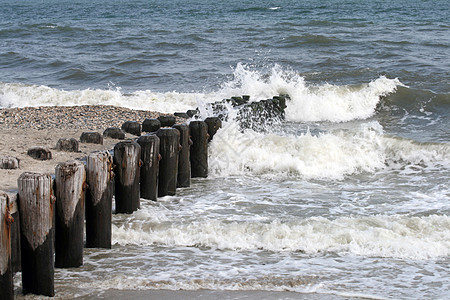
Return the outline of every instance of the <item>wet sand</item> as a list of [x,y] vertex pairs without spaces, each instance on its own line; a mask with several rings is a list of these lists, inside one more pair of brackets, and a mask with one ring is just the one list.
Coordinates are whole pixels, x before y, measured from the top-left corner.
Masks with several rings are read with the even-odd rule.
[[106,299],[129,300],[160,299],[182,300],[191,299],[211,300],[226,299],[271,300],[275,300],[284,299],[288,300],[292,299],[309,300],[323,300],[346,299],[362,299],[364,298],[352,297],[343,297],[336,295],[319,294],[309,293],[300,293],[285,291],[260,291],[256,290],[248,291],[235,291],[213,290],[198,290],[194,291],[186,290],[153,290],[141,291],[119,290],[108,290],[106,291],[97,293],[94,295],[90,295],[77,298],[75,299]]

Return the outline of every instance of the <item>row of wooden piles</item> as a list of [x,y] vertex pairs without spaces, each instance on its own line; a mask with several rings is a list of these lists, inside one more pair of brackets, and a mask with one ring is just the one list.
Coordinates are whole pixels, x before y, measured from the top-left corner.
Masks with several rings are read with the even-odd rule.
[[[113,155],[108,151],[94,152],[87,156],[85,161],[70,161],[58,164],[55,169],[55,175],[24,172],[18,179],[18,193],[0,192],[0,299],[14,299],[13,281],[13,274],[21,268],[23,294],[29,293],[54,297],[54,268],[67,268],[78,267],[83,264],[83,248],[111,248],[112,199],[115,195],[115,212],[129,214],[140,208],[140,198],[153,200],[168,195],[175,195],[177,188],[190,186],[192,177],[208,177],[208,143],[221,125],[220,119],[213,117],[203,121],[192,121],[188,124],[176,124],[171,127],[158,128],[156,132],[143,135],[136,139],[121,141],[115,145]],[[126,122],[122,128],[129,132],[134,123]],[[86,242],[84,245],[84,227],[86,231]]]

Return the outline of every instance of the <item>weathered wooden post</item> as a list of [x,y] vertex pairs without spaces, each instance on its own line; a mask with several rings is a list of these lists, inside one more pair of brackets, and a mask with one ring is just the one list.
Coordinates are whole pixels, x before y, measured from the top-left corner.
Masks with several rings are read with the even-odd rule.
[[161,128],[161,124],[160,120],[153,118],[149,118],[151,119],[145,119],[142,125],[142,131],[147,132],[155,132],[159,129]]
[[187,110],[186,114],[190,117],[192,117],[198,114],[199,112],[199,110],[197,109],[193,110]]
[[24,294],[30,293],[54,297],[54,252],[53,247],[54,243],[53,220],[54,204],[55,198],[53,194],[52,179],[49,174],[31,173],[26,172],[21,174],[18,180],[19,205],[21,225],[22,285]]
[[121,139],[121,140],[125,139],[126,136],[124,131],[120,128],[114,127],[110,127],[106,129],[105,130],[103,133],[103,137],[107,137],[115,139]]
[[113,181],[114,176],[113,169],[113,157],[106,151],[102,152],[92,152],[87,158],[87,177],[88,189],[86,195],[86,247],[91,248],[111,248],[111,229],[112,213]]
[[126,132],[140,137],[142,129],[141,124],[136,121],[125,121],[127,122],[123,123],[121,129]]
[[55,246],[55,267],[61,268],[80,267],[83,263],[84,233],[85,190],[86,188],[86,173],[84,164],[79,161],[71,161],[58,164],[55,170],[56,202]]
[[27,154],[28,155],[35,159],[40,160],[48,160],[52,159],[52,152],[46,147],[40,147],[36,146],[38,147],[33,147],[28,149]]
[[208,128],[209,140],[208,138],[209,143],[213,138],[213,137],[220,128],[222,128],[222,122],[219,117],[209,117],[205,119],[205,123],[207,124]]
[[0,191],[0,294],[1,298],[6,300],[14,298],[13,275],[11,260],[11,225],[14,220],[12,218],[9,207],[10,204],[8,195],[4,192]]
[[77,140],[73,138],[62,138],[58,140],[58,141],[55,148],[59,151],[74,152],[79,152],[79,144]]
[[190,157],[191,165],[191,174],[192,178],[199,177],[207,177],[208,173],[208,141],[207,124],[202,121],[191,121],[189,126],[191,137],[193,143],[191,147]]
[[83,143],[90,143],[99,144],[103,145],[103,136],[98,132],[83,132],[81,136],[80,137],[80,142]]
[[11,225],[11,256],[12,272],[15,273],[21,271],[21,257],[20,234],[20,216],[18,208],[18,197],[17,192],[13,193],[7,193],[9,200],[9,205],[10,213],[14,221]]
[[140,167],[141,149],[138,143],[131,141],[123,141],[115,145],[114,150],[114,160],[115,169],[114,167],[115,179],[115,193],[116,213],[131,213],[140,208]]
[[9,156],[3,156],[5,157],[0,157],[0,169],[15,169],[19,168],[20,161],[18,158]]
[[179,153],[178,171],[177,186],[182,188],[190,186],[191,178],[190,149],[191,143],[189,131],[189,127],[184,124],[177,124],[172,126],[180,132],[180,141],[181,149]]
[[145,135],[140,137],[137,142],[141,147],[141,161],[142,161],[140,181],[140,193],[142,198],[151,200],[156,201],[157,199],[158,173],[159,169],[160,141],[159,137],[153,134],[149,135]]
[[162,158],[159,164],[159,175],[158,192],[158,196],[161,197],[168,195],[175,195],[176,193],[177,182],[178,164],[178,156],[180,141],[180,134],[178,130],[174,128],[160,128],[156,134],[160,140],[160,153]]
[[168,115],[160,115],[157,119],[160,121],[161,125],[161,127],[172,127],[176,122],[176,118],[174,116]]

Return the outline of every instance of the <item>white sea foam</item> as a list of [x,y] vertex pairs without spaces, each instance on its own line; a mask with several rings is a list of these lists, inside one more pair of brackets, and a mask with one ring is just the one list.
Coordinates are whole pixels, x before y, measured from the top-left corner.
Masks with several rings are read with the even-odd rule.
[[368,83],[353,86],[345,85],[341,86],[328,84],[320,85],[312,85],[307,83],[304,78],[294,71],[284,70],[277,65],[272,68],[268,74],[253,70],[242,64],[238,64],[233,73],[233,79],[223,85],[220,91],[222,95],[228,97],[237,95],[248,94],[255,100],[271,98],[275,95],[282,94],[288,94],[292,99],[287,103],[286,118],[290,121],[321,121],[342,122],[357,119],[364,119],[373,115],[377,104],[382,96],[395,92],[397,87],[404,85],[397,79],[389,79],[383,76]]
[[91,89],[67,91],[44,86],[28,85],[17,83],[0,83],[0,107],[52,106],[85,105],[111,105],[137,109],[151,110],[170,113],[196,108],[204,104],[240,95],[250,95],[253,101],[270,98],[279,94],[287,94],[291,96],[286,113],[287,119],[293,121],[328,121],[339,122],[366,118],[374,114],[380,96],[394,92],[397,86],[402,84],[396,79],[389,79],[381,77],[369,83],[358,86],[339,86],[327,84],[314,86],[306,83],[303,77],[296,72],[283,69],[279,66],[275,66],[267,73],[258,70],[254,70],[242,64],[238,64],[234,70],[232,78],[215,91],[183,93],[177,92],[155,92],[150,90],[138,91],[127,94],[122,93],[121,88],[107,89]]
[[308,132],[297,136],[292,135],[286,136],[256,133],[252,131],[240,132],[235,124],[230,123],[218,132],[210,146],[210,168],[212,175],[220,176],[231,175],[240,175],[246,173],[260,174],[281,173],[303,176],[307,178],[324,178],[341,179],[345,175],[363,171],[372,171],[383,166],[385,158],[380,143],[380,136],[375,130],[365,129],[354,135],[341,132],[335,134],[329,133],[314,136]]
[[166,224],[158,223],[149,227],[142,223],[129,223],[118,226],[113,225],[113,239],[115,243],[124,244],[141,244],[146,245],[153,244],[169,246],[197,246],[221,249],[244,250],[256,250],[261,249],[273,251],[302,251],[308,254],[314,254],[322,252],[334,252],[342,254],[350,254],[373,257],[389,257],[409,259],[433,259],[450,255],[450,218],[446,216],[409,217],[404,215],[384,216],[352,217],[342,217],[332,220],[321,217],[314,217],[301,220],[281,221],[276,219],[269,223],[255,222],[230,222],[214,219],[196,221],[183,223],[175,221]]
[[281,135],[257,133],[250,130],[241,132],[236,124],[228,123],[218,131],[209,147],[209,160],[211,175],[216,176],[241,175],[245,174],[268,175],[272,174],[277,176],[283,174],[320,179],[342,179],[347,175],[369,172],[385,168],[387,163],[402,161],[412,164],[420,164],[424,163],[448,166],[450,162],[450,145],[446,143],[419,143],[409,140],[389,137],[383,134],[382,127],[376,122],[369,122],[351,130],[341,130],[313,135],[309,132],[298,135]]
[[199,102],[203,102],[210,95],[198,93],[187,93],[169,92],[163,93],[153,92],[149,90],[145,91],[139,91],[129,94],[123,94],[120,89],[109,90],[91,89],[67,91],[57,89],[44,86],[29,85],[5,83],[0,83],[0,107],[17,107],[40,106],[60,106],[83,105],[110,105],[135,109],[149,110],[170,113],[177,111],[185,111],[197,107]]

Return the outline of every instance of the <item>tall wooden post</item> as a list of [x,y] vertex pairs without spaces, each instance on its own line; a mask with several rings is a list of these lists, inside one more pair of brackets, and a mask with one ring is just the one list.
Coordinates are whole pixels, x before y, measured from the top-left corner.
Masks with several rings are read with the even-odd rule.
[[222,128],[222,122],[220,118],[218,117],[209,117],[205,119],[205,123],[206,123],[208,127],[209,141],[213,141],[212,140],[217,131],[221,128]]
[[181,149],[179,153],[178,171],[177,186],[181,188],[190,186],[191,178],[191,173],[190,152],[190,148],[192,141],[190,140],[189,127],[184,124],[177,124],[172,127],[177,129],[180,133],[180,141]]
[[113,157],[106,151],[102,152],[94,152],[89,155],[87,159],[87,177],[88,189],[86,195],[86,247],[91,248],[111,248],[111,234],[112,230],[111,226],[112,218],[112,203],[114,178],[113,167]]
[[206,123],[202,121],[192,121],[189,125],[190,132],[193,144],[191,147],[190,159],[191,163],[191,177],[207,177],[208,173],[208,127]]
[[131,141],[125,141],[117,143],[114,148],[115,182],[115,193],[116,213],[131,213],[140,208],[140,168],[141,148],[138,143]]
[[151,200],[156,201],[157,199],[158,174],[159,168],[160,139],[155,135],[145,135],[140,137],[137,142],[141,147],[141,159],[142,161],[140,183],[140,193],[142,198]]
[[79,161],[71,161],[58,164],[55,170],[56,200],[55,248],[55,267],[63,268],[78,267],[83,264],[84,232],[85,191],[86,187],[86,173],[84,164]]
[[157,131],[157,135],[160,139],[160,153],[162,158],[159,165],[159,175],[158,192],[158,196],[161,197],[168,195],[175,195],[176,193],[177,182],[178,164],[178,157],[180,138],[180,134],[178,130],[174,128],[162,128]]
[[22,278],[23,294],[30,293],[54,297],[54,232],[53,228],[54,210],[54,204],[55,198],[53,194],[52,179],[49,174],[30,173],[26,172],[21,174],[18,180],[19,207],[20,211],[21,227]]
[[0,291],[1,299],[9,300],[14,298],[13,275],[12,267],[11,262],[11,224],[14,220],[12,218],[10,214],[9,207],[9,199],[8,195],[4,192],[0,190]]
[[12,272],[15,273],[21,271],[21,257],[20,234],[20,216],[18,206],[18,197],[17,192],[13,193],[7,193],[9,200],[9,205],[10,213],[14,221],[11,225],[11,256]]

